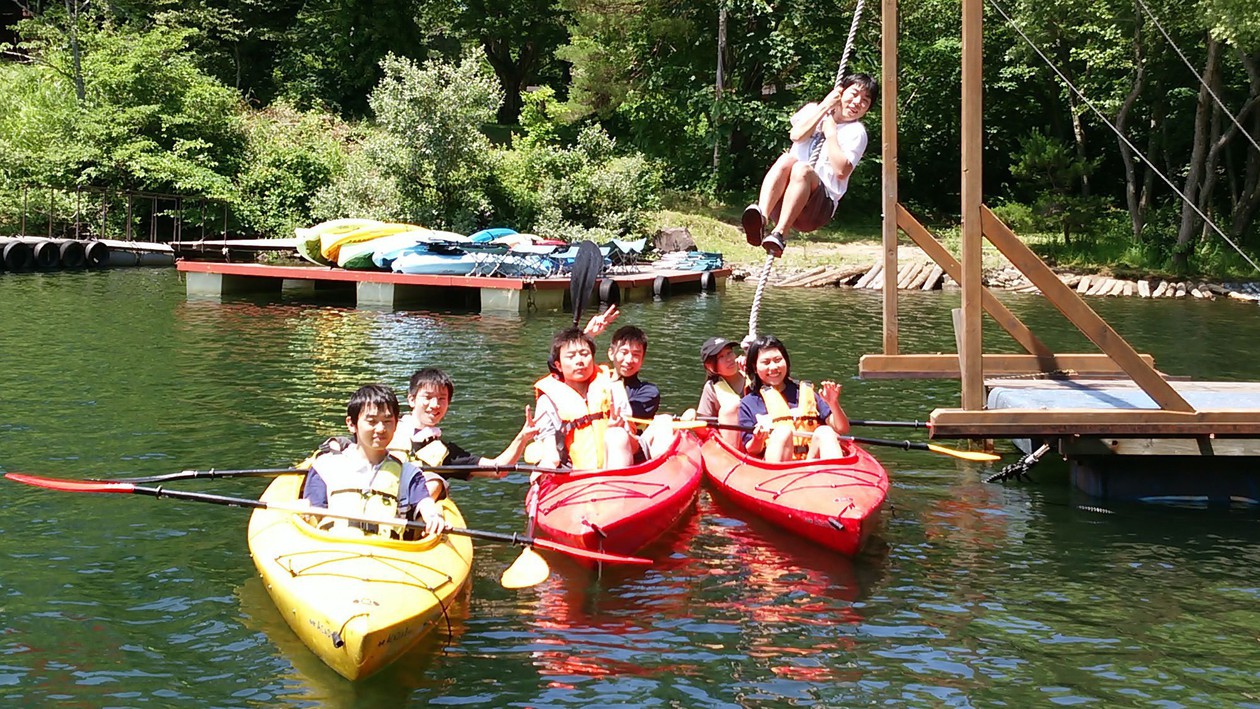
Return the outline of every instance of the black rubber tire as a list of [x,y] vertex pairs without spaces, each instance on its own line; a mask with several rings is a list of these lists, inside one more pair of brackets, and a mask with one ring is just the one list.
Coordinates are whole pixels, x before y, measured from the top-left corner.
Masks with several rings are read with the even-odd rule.
[[59,256],[62,269],[70,270],[78,270],[86,267],[86,256],[84,243],[80,241],[65,241],[59,245]]
[[621,298],[619,285],[612,278],[605,278],[600,281],[599,286],[599,297],[601,302],[607,304],[620,304]]
[[671,289],[671,284],[669,280],[666,276],[657,276],[654,281],[652,288],[653,296],[659,298],[665,298],[669,297]]
[[109,265],[110,255],[110,248],[105,244],[98,241],[88,241],[85,247],[85,259],[86,263],[89,268],[102,268]]
[[34,259],[35,268],[42,271],[49,271],[58,269],[60,266],[60,253],[58,245],[52,241],[44,240],[39,240],[31,243],[31,249]]
[[31,247],[26,243],[14,241],[3,245],[3,249],[0,253],[5,266],[9,271],[20,272],[32,270],[34,266],[34,259]]
[[710,271],[704,271],[701,275],[700,282],[701,292],[715,292],[717,289],[717,277]]

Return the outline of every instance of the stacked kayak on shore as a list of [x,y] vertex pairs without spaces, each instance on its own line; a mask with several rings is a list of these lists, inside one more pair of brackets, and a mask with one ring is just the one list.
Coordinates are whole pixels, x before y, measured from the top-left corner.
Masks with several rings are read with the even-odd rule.
[[[341,675],[352,681],[371,675],[402,655],[428,634],[445,625],[444,616],[470,578],[473,545],[469,537],[449,535],[415,541],[392,540],[375,537],[348,537],[321,531],[300,516],[285,511],[260,509],[253,511],[248,528],[248,547],[267,591],[288,624],[307,647]],[[294,503],[300,498],[303,474],[278,476],[259,499],[271,503]],[[463,526],[463,517],[450,499],[442,501],[444,516],[454,526]]]
[[566,267],[564,259],[551,257],[552,253],[568,247],[565,242],[551,241],[503,227],[482,230],[469,236],[452,232],[425,228],[414,224],[392,223],[361,219],[339,219],[296,230],[298,254],[312,263],[354,270],[379,270],[410,274],[443,275],[498,275],[524,277],[540,277],[556,275]]
[[625,468],[578,474],[544,476],[530,493],[526,507],[535,509],[537,530],[554,540],[589,550],[628,555],[633,554],[657,539],[672,527],[695,501],[703,475],[699,440],[690,432],[676,432],[674,440],[664,453],[644,463]]
[[889,485],[886,471],[875,458],[851,441],[842,441],[844,456],[836,459],[773,463],[749,456],[732,448],[718,436],[712,436],[703,444],[702,453],[706,476],[717,491],[739,506],[779,526],[847,556],[857,556],[879,522]]

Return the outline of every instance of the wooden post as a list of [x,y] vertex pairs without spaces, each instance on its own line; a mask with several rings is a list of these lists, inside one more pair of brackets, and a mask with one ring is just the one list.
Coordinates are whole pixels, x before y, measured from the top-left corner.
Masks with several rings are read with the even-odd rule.
[[962,149],[961,183],[962,251],[962,304],[963,316],[960,361],[962,368],[962,408],[966,410],[982,410],[984,405],[982,324],[981,320],[982,234],[980,208],[982,201],[982,56],[983,33],[982,24],[983,7],[982,0],[962,0],[962,97],[961,135]]
[[[892,274],[896,272],[898,233],[897,222],[898,185],[897,170],[898,145],[897,140],[898,62],[898,15],[897,0],[882,0],[881,21],[882,102],[881,106],[882,166],[882,239],[885,263],[891,265]],[[898,290],[895,286],[895,276],[885,275],[885,287],[883,291],[883,352],[887,355],[899,354]]]

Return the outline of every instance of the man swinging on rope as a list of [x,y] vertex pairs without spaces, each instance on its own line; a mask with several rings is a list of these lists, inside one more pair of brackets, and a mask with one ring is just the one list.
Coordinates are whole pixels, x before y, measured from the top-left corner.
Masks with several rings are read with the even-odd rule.
[[[747,207],[741,221],[749,244],[760,245],[773,257],[781,257],[790,229],[809,233],[826,224],[834,214],[840,199],[847,189],[849,177],[864,153],[868,141],[866,131],[860,120],[878,99],[879,85],[871,76],[859,73],[846,76],[820,103],[808,103],[791,117],[791,148],[778,158],[763,179],[758,202]],[[778,220],[771,234],[763,237],[767,217]]]

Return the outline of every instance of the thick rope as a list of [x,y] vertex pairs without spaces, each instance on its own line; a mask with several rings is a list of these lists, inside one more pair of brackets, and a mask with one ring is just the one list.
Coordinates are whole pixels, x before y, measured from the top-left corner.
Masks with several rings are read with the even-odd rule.
[[[853,49],[856,35],[864,5],[864,0],[858,0],[855,9],[850,29],[834,81],[834,88],[839,88],[845,76],[845,70]],[[818,132],[815,137],[811,150],[809,161],[810,165],[815,165],[821,155],[825,140],[818,139],[822,132]]]
[[[756,337],[760,306],[766,284],[776,257],[768,255],[759,280],[750,312],[748,333],[743,343],[746,348]],[[842,82],[848,61],[852,53],[859,24],[865,0],[857,0],[849,32],[835,78],[834,87],[838,88]],[[810,165],[815,164],[821,155],[825,142],[820,132],[815,134],[809,160]]]
[[774,256],[768,254],[765,261],[754,297],[750,313],[748,334],[743,343],[745,350],[756,337],[756,330],[761,301],[763,296],[765,287],[774,262],[776,260]]

